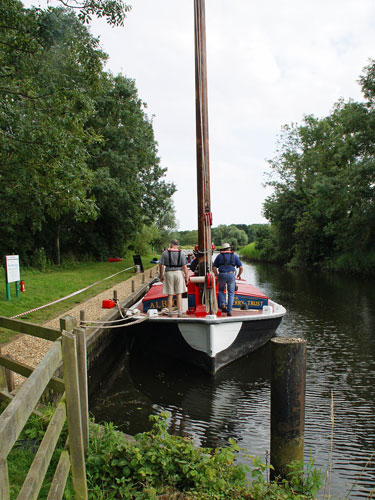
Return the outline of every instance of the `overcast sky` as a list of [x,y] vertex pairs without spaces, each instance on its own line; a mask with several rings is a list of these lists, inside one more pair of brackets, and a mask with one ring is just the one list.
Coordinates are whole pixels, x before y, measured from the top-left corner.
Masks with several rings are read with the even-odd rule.
[[[339,98],[362,100],[357,80],[370,58],[375,57],[375,0],[252,0],[206,0],[206,18],[211,186],[213,225],[239,223],[252,224],[266,221],[262,216],[262,204],[271,191],[263,187],[264,175],[268,168],[266,159],[274,158],[277,138],[284,123],[302,123],[304,114],[313,114],[319,117],[326,116]],[[134,79],[141,99],[147,103],[147,113],[152,117],[162,166],[167,168],[167,179],[174,182],[178,188],[174,200],[180,230],[197,228],[196,201],[193,0],[127,0],[133,6],[123,28],[111,28],[102,20],[94,20],[90,28],[93,35],[100,37],[102,49],[109,55],[107,69]],[[27,0],[24,5],[39,4],[37,0]]]

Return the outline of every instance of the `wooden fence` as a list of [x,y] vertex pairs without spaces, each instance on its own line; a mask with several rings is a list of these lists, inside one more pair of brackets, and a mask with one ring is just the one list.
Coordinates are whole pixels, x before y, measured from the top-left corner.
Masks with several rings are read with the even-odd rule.
[[[23,428],[47,387],[62,395],[16,500],[36,500],[66,419],[68,423],[68,437],[66,445],[60,456],[49,492],[47,500],[62,500],[68,474],[71,469],[74,490],[77,500],[87,500],[87,490],[85,461],[88,445],[88,405],[86,353],[86,342],[84,330],[75,327],[74,319],[68,315],[60,320],[60,330],[53,329],[18,320],[13,320],[0,316],[0,326],[15,331],[39,337],[53,342],[51,348],[37,367],[33,369],[6,357],[0,355],[0,396],[11,401],[0,416],[0,500],[10,500],[7,458]],[[28,377],[13,397],[9,392],[7,372],[10,370]],[[53,376],[62,363],[64,371],[64,380]]]

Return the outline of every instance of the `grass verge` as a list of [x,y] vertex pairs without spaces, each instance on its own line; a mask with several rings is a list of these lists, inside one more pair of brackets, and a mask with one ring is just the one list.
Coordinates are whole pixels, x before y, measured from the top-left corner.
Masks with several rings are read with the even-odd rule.
[[252,242],[239,250],[239,255],[244,258],[255,260],[261,260],[260,252],[256,249],[256,243]]
[[[68,268],[58,268],[54,267],[43,271],[32,269],[21,270],[21,279],[25,281],[25,292],[20,292],[20,299],[16,298],[14,282],[10,284],[11,292],[11,301],[6,300],[5,284],[0,290],[0,315],[10,317],[41,306],[68,295],[99,281],[101,282],[86,291],[53,305],[26,315],[19,319],[36,323],[43,323],[59,315],[63,315],[66,311],[92,297],[134,276],[134,265],[132,256],[128,256],[119,262],[88,262],[71,264]],[[8,341],[16,334],[8,330],[0,329],[0,344]],[[141,256],[144,270],[154,266],[151,262],[153,255]],[[109,279],[101,281],[113,274],[117,275]],[[2,268],[3,276],[3,283],[5,283],[4,268]],[[115,274],[130,267],[128,271]]]

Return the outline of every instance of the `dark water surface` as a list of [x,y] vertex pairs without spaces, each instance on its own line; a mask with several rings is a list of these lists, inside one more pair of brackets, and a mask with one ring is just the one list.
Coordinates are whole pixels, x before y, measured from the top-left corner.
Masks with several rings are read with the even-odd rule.
[[[312,457],[318,467],[325,471],[332,464],[332,472],[326,485],[325,498],[331,493],[332,498],[368,498],[372,491],[375,498],[375,414],[375,281],[342,276],[326,273],[311,273],[283,269],[276,266],[246,264],[244,277],[286,308],[287,312],[277,332],[278,336],[304,337],[307,341],[305,459]],[[193,368],[184,366],[169,359],[134,357],[118,351],[118,361],[112,364],[110,375],[101,375],[101,388],[90,401],[90,410],[98,421],[113,421],[125,432],[132,434],[150,429],[148,414],[167,411],[171,413],[169,428],[171,433],[192,437],[198,446],[227,446],[228,438],[233,437],[252,455],[258,455],[266,462],[270,445],[270,350],[268,346],[222,369],[213,377]]]

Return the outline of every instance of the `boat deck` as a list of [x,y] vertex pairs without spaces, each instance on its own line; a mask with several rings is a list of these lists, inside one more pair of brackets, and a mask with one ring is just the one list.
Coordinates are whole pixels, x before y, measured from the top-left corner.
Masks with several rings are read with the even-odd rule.
[[261,319],[265,319],[265,317],[276,317],[281,316],[286,313],[283,307],[269,300],[269,306],[265,309],[241,309],[237,308],[232,310],[232,316],[229,316],[225,313],[218,311],[217,314],[204,316],[200,315],[191,314],[184,311],[181,317],[177,315],[177,310],[174,310],[172,317],[168,316],[168,310],[164,309],[150,314],[144,311],[142,301],[141,301],[134,305],[132,309],[138,309],[141,317],[146,317],[153,321],[190,322],[188,321],[211,322],[220,322],[245,321]]

